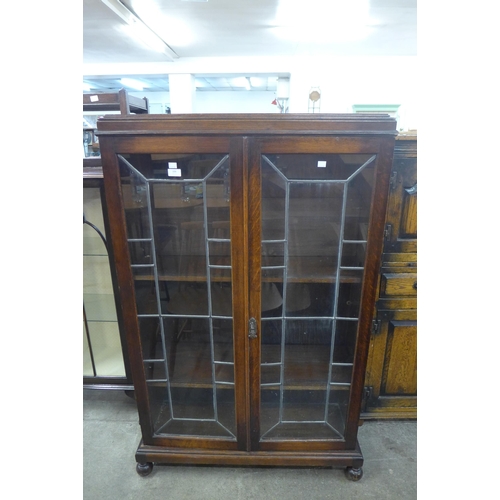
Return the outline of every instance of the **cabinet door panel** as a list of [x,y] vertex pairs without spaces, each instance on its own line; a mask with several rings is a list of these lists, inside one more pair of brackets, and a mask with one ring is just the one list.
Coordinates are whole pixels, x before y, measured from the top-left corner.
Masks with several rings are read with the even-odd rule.
[[417,145],[416,140],[404,140],[396,141],[396,145],[388,203],[387,220],[387,237],[384,250],[387,253],[399,253],[416,252],[417,237]]
[[234,346],[232,303],[231,221],[230,214],[230,160],[228,154],[147,154],[118,156],[122,197],[126,226],[128,247],[133,280],[142,354],[142,372],[149,400],[151,437],[164,439],[170,436],[189,436],[197,438],[221,438],[236,441]]
[[[294,154],[264,154],[260,157],[261,195],[261,285],[262,296],[260,350],[259,444],[266,449],[283,448],[287,442],[310,440],[320,441],[325,447],[325,440],[340,444],[346,437],[346,425],[351,394],[365,265],[371,202],[377,154],[348,154],[298,153]],[[281,300],[273,302],[275,308],[263,308],[271,300],[263,300],[269,283],[275,286]]]
[[383,317],[378,333],[372,334],[370,356],[366,377],[366,384],[368,391],[368,398],[362,416],[366,418],[415,418],[417,402],[417,331],[416,310],[397,310],[378,313]]
[[[93,168],[86,169],[86,163],[84,159],[83,202],[84,223],[83,228],[83,311],[84,343],[84,386],[115,385],[120,385],[129,388],[132,383],[121,318],[117,313],[115,276],[111,257],[109,253],[110,247],[102,180]],[[100,166],[99,158],[97,162]]]
[[385,393],[388,395],[407,395],[416,394],[417,390],[417,364],[416,353],[417,351],[416,322],[393,321],[389,323],[388,340],[388,355],[384,372],[383,383],[385,387]]
[[404,194],[402,212],[400,233],[403,238],[410,238],[417,239],[417,195],[416,188],[406,188]]

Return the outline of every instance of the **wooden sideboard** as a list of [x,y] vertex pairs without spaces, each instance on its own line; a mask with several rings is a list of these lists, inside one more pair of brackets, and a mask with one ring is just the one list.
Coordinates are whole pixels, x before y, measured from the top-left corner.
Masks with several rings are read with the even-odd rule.
[[365,386],[365,396],[362,417],[366,419],[373,418],[416,418],[417,414],[417,136],[416,132],[400,133],[395,142],[393,166],[390,179],[383,252],[379,278],[378,297],[374,313]]

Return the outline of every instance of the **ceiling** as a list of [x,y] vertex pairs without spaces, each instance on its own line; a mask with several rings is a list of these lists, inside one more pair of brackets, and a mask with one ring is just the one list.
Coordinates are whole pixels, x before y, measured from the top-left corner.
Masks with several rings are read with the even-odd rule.
[[[163,52],[155,50],[131,36],[127,30],[128,24],[104,3],[120,0],[83,0],[83,63],[88,65],[118,63],[174,63],[189,58],[254,57],[367,56],[415,56],[417,52],[417,0],[121,0],[122,4],[161,38],[165,43]],[[196,76],[197,90],[243,90],[241,83],[234,83],[231,77],[243,75],[215,75],[201,74]],[[124,86],[117,77],[84,77],[93,90],[116,90]],[[152,76],[141,77],[148,90],[169,90],[168,75]],[[263,74],[260,86],[252,86],[250,90],[275,90],[278,74]]]

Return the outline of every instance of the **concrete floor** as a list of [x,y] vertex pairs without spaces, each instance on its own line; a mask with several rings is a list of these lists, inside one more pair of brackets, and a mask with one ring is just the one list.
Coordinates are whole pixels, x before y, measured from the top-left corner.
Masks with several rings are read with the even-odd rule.
[[135,402],[122,391],[106,390],[84,390],[83,417],[83,500],[147,500],[152,499],[185,500],[279,500],[321,500],[325,499],[360,500],[366,499],[389,500],[415,500],[417,496],[417,423],[413,421],[367,421],[359,430],[359,442],[365,459],[362,479],[357,482],[347,480],[342,469],[314,468],[276,468],[189,466],[154,466],[152,474],[141,478],[135,471],[135,452],[140,439],[140,431]]

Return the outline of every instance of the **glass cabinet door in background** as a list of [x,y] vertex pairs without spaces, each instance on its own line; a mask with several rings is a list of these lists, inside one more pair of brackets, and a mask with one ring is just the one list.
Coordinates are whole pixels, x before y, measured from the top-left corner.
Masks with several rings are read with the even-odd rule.
[[105,242],[105,228],[102,208],[101,191],[99,186],[84,186],[83,193],[83,211],[84,215],[83,234],[83,369],[84,383],[91,385],[98,381],[103,383],[111,379],[116,382],[122,377],[125,383],[126,372],[117,315],[108,253]]

